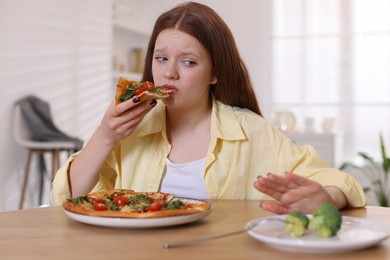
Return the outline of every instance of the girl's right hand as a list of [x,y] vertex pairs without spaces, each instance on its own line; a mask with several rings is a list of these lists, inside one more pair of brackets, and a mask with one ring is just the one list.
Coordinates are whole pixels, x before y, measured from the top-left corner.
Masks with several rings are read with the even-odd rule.
[[113,101],[110,105],[104,115],[100,125],[78,155],[73,161],[70,166],[69,172],[71,192],[72,196],[80,196],[89,192],[96,184],[98,180],[100,170],[118,141],[130,135],[142,120],[147,113],[157,104],[156,100],[142,102],[138,99],[134,98],[126,101],[117,105]]
[[154,99],[141,102],[139,98],[133,98],[117,105],[116,106],[114,101],[111,103],[104,115],[100,125],[96,131],[100,131],[100,136],[104,138],[105,143],[108,144],[115,145],[119,141],[130,135],[142,120],[147,113],[158,103]]

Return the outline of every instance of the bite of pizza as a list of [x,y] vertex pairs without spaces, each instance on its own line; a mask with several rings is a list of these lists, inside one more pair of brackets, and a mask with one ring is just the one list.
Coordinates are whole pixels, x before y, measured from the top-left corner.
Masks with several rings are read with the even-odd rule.
[[134,97],[139,97],[143,101],[153,99],[160,99],[169,97],[169,90],[164,86],[155,86],[154,83],[147,81],[144,82],[129,80],[124,77],[120,77],[117,84],[116,91],[115,100],[116,104],[118,104]]

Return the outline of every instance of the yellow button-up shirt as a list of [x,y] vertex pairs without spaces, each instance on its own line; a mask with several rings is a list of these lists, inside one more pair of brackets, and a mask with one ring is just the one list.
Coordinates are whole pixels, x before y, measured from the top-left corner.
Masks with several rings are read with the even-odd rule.
[[[281,175],[288,171],[304,176],[320,183],[325,186],[335,186],[340,188],[347,198],[349,207],[360,207],[366,205],[366,200],[363,190],[357,181],[349,175],[331,167],[321,159],[314,149],[308,145],[298,147],[280,132],[266,122],[263,118],[249,110],[226,105],[213,99],[211,123],[211,139],[207,154],[204,175],[204,181],[211,199],[255,199],[262,200],[271,198],[253,188],[253,183],[258,176],[265,176],[270,172]],[[101,170],[98,181],[93,191],[112,189],[132,189],[138,191],[159,191],[164,176],[166,160],[171,150],[166,134],[165,106],[159,103],[144,119],[131,135],[117,144]],[[53,205],[61,205],[70,195],[67,173],[71,162],[77,156],[77,152],[59,169],[53,182],[53,187],[51,193],[51,201]]]

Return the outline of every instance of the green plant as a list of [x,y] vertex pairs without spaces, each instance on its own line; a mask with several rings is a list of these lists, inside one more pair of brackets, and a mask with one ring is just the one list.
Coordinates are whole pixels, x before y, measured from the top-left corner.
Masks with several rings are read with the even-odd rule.
[[385,207],[390,207],[389,201],[390,203],[389,179],[388,181],[390,170],[390,158],[388,158],[384,142],[383,136],[384,135],[380,134],[380,144],[381,160],[380,167],[378,167],[378,163],[374,161],[374,159],[366,153],[360,151],[358,154],[367,164],[363,166],[358,166],[352,163],[348,162],[342,164],[339,170],[343,170],[349,166],[356,168],[361,169],[366,177],[368,178],[372,185],[372,188],[366,186],[364,189],[365,192],[373,191],[379,205]]

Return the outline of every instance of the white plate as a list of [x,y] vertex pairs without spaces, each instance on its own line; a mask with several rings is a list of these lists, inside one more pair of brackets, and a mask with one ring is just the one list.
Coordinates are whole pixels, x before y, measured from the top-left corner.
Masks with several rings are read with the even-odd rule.
[[[213,209],[212,204],[209,210],[198,213],[188,215],[178,216],[159,218],[127,218],[105,217],[90,216],[86,215],[79,214],[64,210],[66,215],[70,218],[76,221],[87,224],[115,228],[145,228],[160,227],[177,225],[189,223],[197,221],[202,219],[209,215]],[[193,199],[177,198],[183,201],[187,201],[193,203],[199,203],[203,201]]]
[[297,238],[292,237],[284,231],[285,223],[281,221],[270,221],[270,219],[277,219],[284,220],[288,215],[275,216],[256,219],[251,221],[246,224],[246,228],[250,227],[257,223],[259,224],[246,232],[252,237],[274,248],[286,251],[304,253],[327,254],[335,254],[364,249],[379,244],[390,236],[390,230],[387,226],[365,219],[349,217],[343,216],[343,220],[341,228],[336,236],[328,238],[321,238],[314,232],[309,232],[301,237]]

